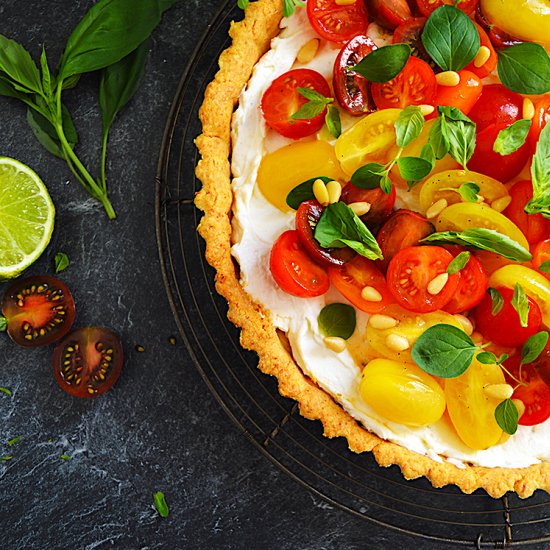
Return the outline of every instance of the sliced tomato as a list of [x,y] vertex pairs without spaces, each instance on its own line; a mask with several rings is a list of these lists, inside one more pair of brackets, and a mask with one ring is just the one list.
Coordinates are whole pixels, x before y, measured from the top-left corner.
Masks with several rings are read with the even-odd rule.
[[535,105],[535,114],[532,120],[532,125],[530,131],[529,138],[532,150],[534,153],[542,130],[550,120],[550,95],[546,94],[537,101]]
[[[454,5],[456,1],[452,0],[416,0],[417,5],[419,9],[424,16],[428,17],[438,8],[445,4],[450,5]],[[478,0],[463,0],[458,3],[457,7],[469,15],[473,14],[476,9],[478,5]]]
[[[533,254],[533,264],[536,269],[540,271],[540,266],[544,263],[550,261],[550,239],[545,239],[537,244],[534,249]],[[546,278],[550,280],[550,273],[546,272],[543,272]]]
[[498,57],[496,52],[487,33],[485,31],[482,26],[475,22],[474,21],[480,37],[480,46],[484,46],[488,48],[490,52],[489,58],[487,60],[482,66],[476,68],[474,61],[471,62],[464,68],[474,73],[479,77],[484,78],[489,75],[492,71],[496,69],[498,61]]
[[550,386],[550,338],[545,347],[538,357],[533,361],[532,365],[538,374],[547,385]]
[[501,84],[492,84],[484,86],[481,94],[477,102],[468,114],[469,118],[476,123],[476,129],[478,133],[483,131],[489,126],[495,124],[503,124],[508,126],[522,118],[523,106],[523,97],[520,95],[507,89]]
[[311,200],[302,202],[296,213],[296,229],[301,242],[305,249],[312,259],[325,265],[341,265],[352,259],[355,255],[354,251],[348,247],[340,248],[322,248],[314,237],[314,230],[324,210],[324,208],[315,200]]
[[449,86],[437,85],[435,101],[436,105],[449,106],[458,108],[465,114],[469,113],[481,95],[483,89],[483,85],[480,78],[474,73],[468,70],[462,70],[457,72],[460,77],[460,81],[458,85],[454,86]]
[[409,6],[406,0],[365,0],[368,7],[369,13],[375,21],[384,27],[392,30],[405,22],[412,17],[412,14]]
[[447,281],[438,293],[433,294],[428,291],[428,287],[434,278],[446,272],[448,265],[453,259],[452,254],[443,248],[435,246],[412,246],[399,251],[390,262],[387,273],[387,281],[388,287],[396,302],[406,309],[420,313],[432,312],[443,308],[452,298],[458,288],[460,276],[457,274],[449,275]]
[[463,312],[477,305],[483,298],[487,289],[487,276],[482,265],[476,257],[471,255],[469,260],[465,267],[460,272],[460,279],[457,291],[444,308],[447,312],[455,314]]
[[342,48],[335,61],[333,73],[333,85],[335,96],[339,103],[346,111],[355,116],[372,112],[376,109],[371,92],[371,83],[366,78],[348,69],[354,66],[377,47],[371,39],[364,35],[358,35],[353,38]]
[[409,19],[404,23],[400,25],[395,29],[392,40],[392,43],[408,43],[412,50],[412,54],[426,62],[435,69],[435,64],[427,52],[422,42],[421,37],[427,18],[423,17],[414,17]]
[[[330,267],[329,272],[330,280],[343,296],[359,309],[371,314],[379,313],[383,308],[393,302],[392,295],[388,289],[384,275],[379,271],[374,262],[358,255],[352,260],[343,266],[337,267]],[[379,294],[381,299],[378,301],[366,300],[361,296],[362,290],[366,287],[373,287]]]
[[426,104],[433,105],[435,98],[437,88],[437,84],[434,71],[425,61],[413,56],[408,61],[403,70],[393,79],[387,82],[372,84],[372,93],[374,101],[379,109],[394,108],[404,108],[410,105],[415,105]]
[[280,235],[272,249],[270,257],[270,269],[275,281],[284,292],[299,297],[310,297],[319,296],[327,292],[330,286],[330,280],[325,270],[311,259],[302,245],[297,230],[289,230]]
[[368,25],[368,15],[364,0],[356,0],[352,3],[340,4],[335,0],[308,0],[306,9],[310,23],[319,36],[327,40],[335,42],[344,43],[348,41],[355,35],[365,33]]
[[308,120],[295,120],[291,118],[308,100],[298,92],[298,88],[307,88],[315,91],[326,97],[330,96],[330,88],[328,83],[322,75],[310,69],[295,69],[285,73],[274,80],[262,97],[261,106],[263,115],[268,125],[283,136],[294,139],[298,139],[315,133],[323,127],[326,109],[318,115]]

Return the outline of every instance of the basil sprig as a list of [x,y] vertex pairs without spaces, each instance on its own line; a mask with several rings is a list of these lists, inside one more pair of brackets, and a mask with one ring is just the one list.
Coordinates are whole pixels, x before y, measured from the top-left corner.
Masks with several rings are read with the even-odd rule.
[[326,97],[315,90],[308,88],[298,88],[297,92],[309,101],[303,105],[294,113],[289,117],[293,120],[310,120],[321,114],[326,108],[325,122],[330,133],[337,139],[341,133],[341,122],[338,108],[334,104],[334,98]]
[[523,119],[515,122],[510,126],[500,131],[493,145],[493,150],[503,156],[508,155],[518,150],[526,141],[532,122],[533,121]]
[[381,83],[390,81],[394,78],[402,71],[410,57],[412,52],[411,47],[407,44],[400,43],[383,46],[374,50],[363,58],[357,65],[349,68],[350,71],[354,71],[372,82]]
[[531,168],[531,176],[533,188],[533,198],[525,205],[525,211],[529,214],[541,213],[545,218],[550,218],[550,124],[547,124],[542,130],[537,145]]
[[324,307],[321,311],[318,317],[318,323],[320,331],[324,336],[331,337],[339,337],[345,340],[351,337],[356,327],[356,313],[355,308],[347,304],[339,303],[333,303]]

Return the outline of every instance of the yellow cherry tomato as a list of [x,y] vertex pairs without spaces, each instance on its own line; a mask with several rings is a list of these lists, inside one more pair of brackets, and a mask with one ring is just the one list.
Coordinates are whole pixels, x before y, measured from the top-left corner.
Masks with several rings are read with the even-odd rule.
[[481,203],[468,203],[451,204],[441,212],[436,220],[435,225],[437,231],[461,231],[472,228],[484,228],[494,230],[509,237],[524,247],[529,251],[529,244],[526,238],[519,228],[511,221],[507,217],[493,209],[489,206]]
[[449,205],[462,202],[461,196],[458,192],[445,190],[448,189],[457,189],[462,185],[469,182],[476,184],[480,189],[478,194],[484,198],[486,202],[491,203],[495,200],[503,197],[508,196],[507,188],[500,182],[488,176],[475,172],[460,170],[450,170],[437,173],[424,182],[421,188],[419,200],[422,211],[425,212],[434,203],[441,199],[445,199]]
[[[394,360],[413,363],[411,352],[412,347],[419,337],[431,326],[442,323],[462,328],[460,322],[451,314],[441,311],[422,314],[410,312],[393,303],[385,308],[380,314],[393,318],[397,323],[395,327],[384,329],[374,328],[378,325],[368,320],[366,334],[369,347],[379,355]],[[408,342],[408,348],[400,351],[396,343],[401,338],[405,339],[400,342]]]
[[448,412],[453,425],[460,439],[470,448],[478,450],[485,449],[497,444],[503,433],[496,421],[494,416],[495,410],[502,399],[487,396],[483,387],[494,384],[505,384],[505,378],[500,367],[494,364],[486,366],[475,359],[466,372],[459,377],[446,379],[444,385]]
[[400,109],[383,109],[367,115],[342,134],[337,140],[335,146],[336,155],[344,172],[350,177],[359,167],[369,162],[377,162],[383,164],[387,163],[389,150],[395,143],[396,138],[394,125],[401,111]]
[[291,190],[302,182],[317,176],[324,176],[338,180],[344,180],[345,178],[336,159],[333,147],[325,141],[310,141],[293,143],[264,156],[259,167],[257,182],[260,190],[267,200],[276,207],[283,211],[291,210],[286,203],[286,197]]
[[423,426],[433,424],[441,418],[445,410],[445,398],[443,390],[435,378],[423,371],[417,365],[379,358],[371,361],[365,366],[360,385],[360,393],[363,399],[376,413],[390,421],[410,426]]
[[489,286],[494,288],[502,286],[513,289],[516,283],[519,283],[523,288],[528,296],[534,300],[540,308],[542,313],[543,321],[546,327],[550,327],[550,281],[540,273],[523,265],[511,264],[500,268],[491,275],[488,282]]

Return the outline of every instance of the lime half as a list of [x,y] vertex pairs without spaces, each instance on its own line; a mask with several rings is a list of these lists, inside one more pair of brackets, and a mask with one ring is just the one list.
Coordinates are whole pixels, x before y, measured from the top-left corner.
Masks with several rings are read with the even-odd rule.
[[55,209],[46,187],[37,174],[27,166],[16,160],[6,157],[0,157],[0,280],[10,279],[16,277],[40,257],[50,240],[54,225]]

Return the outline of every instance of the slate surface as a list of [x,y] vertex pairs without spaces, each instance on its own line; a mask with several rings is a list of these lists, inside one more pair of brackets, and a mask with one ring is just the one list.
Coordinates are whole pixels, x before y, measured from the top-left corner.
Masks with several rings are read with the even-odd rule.
[[[71,287],[77,303],[76,326],[107,325],[121,333],[127,357],[124,372],[113,390],[98,400],[75,400],[58,389],[51,372],[51,349],[25,350],[17,348],[5,337],[0,337],[0,385],[12,389],[13,397],[0,394],[0,456],[13,455],[12,461],[0,462],[0,547],[8,550],[136,548],[410,548],[440,548],[444,545],[414,540],[366,522],[334,508],[305,490],[268,462],[233,426],[203,383],[178,335],[176,346],[168,342],[177,331],[165,294],[158,258],[154,225],[154,177],[164,124],[180,77],[192,49],[221,0],[184,0],[171,11],[155,34],[146,77],[139,94],[114,125],[111,138],[108,174],[112,200],[119,217],[111,223],[73,180],[64,163],[44,152],[29,130],[21,104],[1,97],[0,154],[17,158],[36,169],[48,186],[57,209],[57,224],[50,247],[28,273],[53,273],[53,259],[57,251],[67,252],[72,264],[61,276]],[[89,0],[2,0],[0,7],[0,32],[24,44],[36,59],[44,42],[53,65],[73,27],[93,2]],[[85,77],[76,90],[65,94],[80,134],[79,152],[89,165],[98,166],[100,127],[96,98],[97,78]],[[171,510],[169,519],[161,519],[152,507],[152,493],[164,490]],[[4,442],[21,435],[21,442],[10,448]],[[138,343],[146,349],[142,354],[134,348]]]

